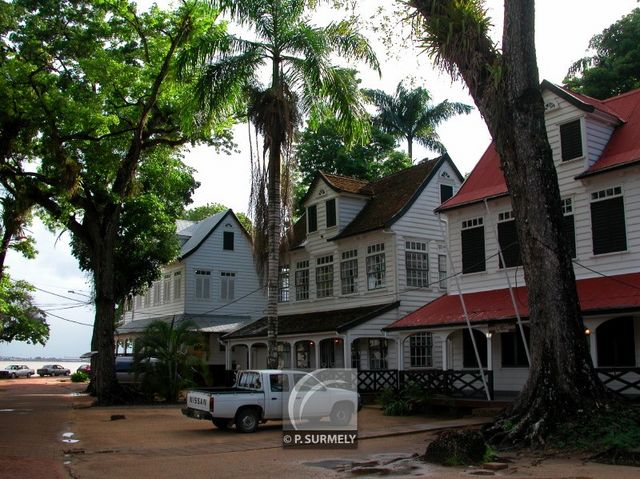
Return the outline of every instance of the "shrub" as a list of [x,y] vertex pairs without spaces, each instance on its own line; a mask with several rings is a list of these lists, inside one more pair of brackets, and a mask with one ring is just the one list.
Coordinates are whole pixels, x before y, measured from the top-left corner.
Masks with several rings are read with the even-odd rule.
[[429,399],[429,397],[425,390],[417,383],[410,382],[404,386],[401,390],[397,392],[390,388],[383,390],[378,397],[378,401],[381,405],[384,414],[394,416],[402,416],[415,414],[423,411]]
[[424,458],[427,462],[431,462],[448,466],[461,466],[481,463],[491,453],[487,449],[487,445],[479,431],[467,430],[458,431],[452,430],[446,430],[437,439],[430,443],[426,450]]
[[70,377],[72,382],[86,382],[89,378],[89,377],[85,372],[79,371],[78,372],[74,372]]

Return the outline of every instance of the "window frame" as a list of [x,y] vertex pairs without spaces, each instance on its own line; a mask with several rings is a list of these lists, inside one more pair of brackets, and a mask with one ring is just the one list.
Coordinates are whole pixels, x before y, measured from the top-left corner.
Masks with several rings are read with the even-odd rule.
[[425,241],[407,240],[405,243],[405,265],[406,283],[407,287],[422,288],[430,286],[430,276],[429,253],[428,243]]
[[386,268],[385,243],[376,243],[367,247],[367,255],[365,259],[366,263],[367,281],[367,287],[368,291],[386,288]]
[[[484,226],[484,217],[477,217],[466,220],[463,220],[461,224],[461,251],[462,273],[467,274],[486,272],[486,250]],[[480,239],[472,236],[478,232],[481,232],[481,244],[473,248],[469,252],[469,248],[465,248],[465,237],[469,241],[480,241]],[[475,258],[470,258],[470,254],[475,252],[476,249],[482,252],[482,261],[476,261]],[[474,261],[470,264],[467,264],[468,261]]]
[[[195,281],[194,298],[197,300],[202,301],[211,300],[211,270],[198,268],[194,270]],[[197,293],[200,289],[200,294]],[[205,288],[206,290],[206,296],[205,293]]]
[[352,249],[341,253],[340,271],[341,289],[341,294],[345,295],[358,294],[358,249]]
[[289,265],[283,265],[279,267],[278,284],[278,303],[285,303],[290,301],[290,270]]
[[236,272],[226,271],[220,271],[219,277],[220,279],[220,302],[232,302],[235,298],[235,281],[237,276]]
[[310,275],[309,260],[305,260],[297,262],[296,267],[294,279],[295,293],[295,297],[296,301],[304,301],[309,299]]
[[413,334],[409,337],[410,367],[415,368],[433,368],[433,334],[429,332],[421,332]]
[[[594,256],[612,253],[618,253],[627,251],[628,245],[624,196],[623,187],[619,185],[592,192],[590,196],[590,213],[592,240],[592,251]],[[605,204],[612,205],[605,211],[601,212],[600,208]],[[618,216],[615,219],[619,221],[618,225],[612,225],[614,214]],[[617,226],[618,230],[615,237],[612,233],[613,226]],[[599,215],[596,222],[594,218],[594,210]],[[619,242],[615,243],[616,236]]]
[[320,257],[316,259],[316,266],[315,270],[316,282],[316,298],[320,299],[334,296],[334,274],[333,255],[325,255],[327,256]]

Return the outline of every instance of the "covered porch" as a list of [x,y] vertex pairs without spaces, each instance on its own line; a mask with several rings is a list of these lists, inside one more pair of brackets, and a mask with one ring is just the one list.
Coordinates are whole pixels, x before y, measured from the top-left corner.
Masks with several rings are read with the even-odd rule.
[[[379,327],[371,327],[371,323],[396,309],[397,303],[338,310],[279,316],[278,321],[278,367],[312,370],[322,368],[354,368],[360,370],[384,370],[398,368],[398,347],[395,335],[382,332]],[[226,366],[229,370],[266,368],[267,363],[267,319],[263,318],[223,337],[227,347]]]
[[[517,315],[508,289],[463,294],[467,315],[466,319],[459,295],[446,295],[426,305],[389,326],[386,331],[397,333],[401,344],[403,372],[437,378],[436,370],[445,371],[454,378],[464,374],[465,380],[453,380],[452,385],[463,388],[457,394],[479,394],[488,389],[492,398],[506,398],[516,396],[527,381],[529,364],[528,350],[529,334],[527,291],[526,286],[512,289],[518,308]],[[640,397],[640,290],[633,284],[640,284],[640,273],[613,277],[590,278],[576,281],[583,313],[585,339],[589,344],[594,366],[604,384],[617,393],[632,397]],[[431,385],[437,385],[442,379],[431,379]],[[484,371],[486,385],[479,386],[482,381]]]

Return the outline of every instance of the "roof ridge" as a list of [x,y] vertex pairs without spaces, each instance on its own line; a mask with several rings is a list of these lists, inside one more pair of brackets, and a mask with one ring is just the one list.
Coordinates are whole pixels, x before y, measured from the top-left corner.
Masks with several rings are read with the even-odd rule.
[[412,169],[425,165],[425,164],[439,161],[444,155],[440,155],[442,156],[430,159],[425,159],[421,160],[417,163],[411,166],[395,172],[391,173],[376,180],[371,181],[370,184],[375,184],[387,179],[407,172]]

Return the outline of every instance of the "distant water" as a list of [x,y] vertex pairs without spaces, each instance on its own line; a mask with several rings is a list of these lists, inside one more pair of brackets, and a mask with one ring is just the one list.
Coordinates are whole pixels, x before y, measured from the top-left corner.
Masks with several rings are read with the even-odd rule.
[[4,369],[8,366],[12,364],[22,364],[26,365],[30,367],[35,371],[45,365],[50,364],[58,364],[64,367],[69,369],[72,373],[76,371],[78,367],[82,364],[86,364],[89,362],[77,361],[57,361],[53,360],[49,361],[34,360],[24,359],[16,359],[18,360],[8,361],[4,360],[0,361],[0,369]]

